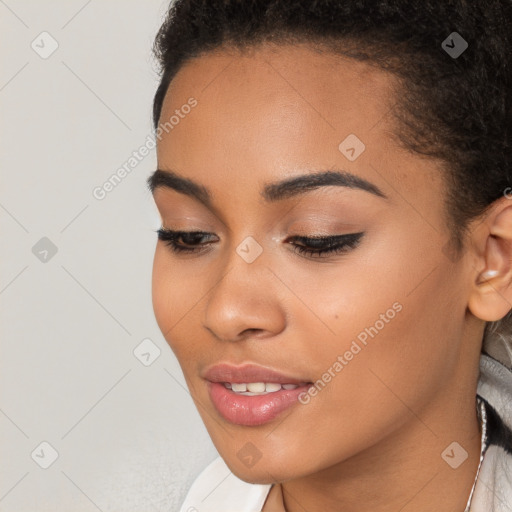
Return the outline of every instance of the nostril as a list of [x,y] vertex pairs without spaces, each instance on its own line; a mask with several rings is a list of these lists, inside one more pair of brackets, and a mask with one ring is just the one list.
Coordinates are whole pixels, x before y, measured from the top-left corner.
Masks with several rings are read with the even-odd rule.
[[243,331],[240,336],[242,337],[246,337],[248,335],[258,335],[263,330],[256,328],[250,328]]

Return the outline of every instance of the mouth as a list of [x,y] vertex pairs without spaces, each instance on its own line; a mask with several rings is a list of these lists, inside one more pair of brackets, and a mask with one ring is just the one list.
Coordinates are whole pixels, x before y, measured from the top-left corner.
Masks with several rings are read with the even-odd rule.
[[313,383],[305,380],[283,374],[262,366],[251,364],[246,364],[242,366],[235,366],[228,364],[220,364],[209,368],[202,376],[207,382],[208,393],[213,405],[222,418],[232,424],[247,426],[256,426],[270,422],[298,403],[299,396],[308,390]]

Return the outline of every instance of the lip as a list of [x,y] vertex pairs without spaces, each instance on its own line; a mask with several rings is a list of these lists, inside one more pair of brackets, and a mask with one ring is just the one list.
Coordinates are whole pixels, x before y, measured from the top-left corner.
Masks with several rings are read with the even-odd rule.
[[248,383],[253,382],[271,382],[283,384],[301,384],[307,382],[307,380],[298,378],[280,373],[266,367],[250,363],[239,366],[232,365],[228,363],[221,363],[210,367],[203,373],[203,378],[212,382]]
[[[203,376],[207,381],[207,385],[209,396],[218,413],[227,421],[233,424],[247,426],[256,426],[270,422],[287,410],[298,403],[298,397],[307,390],[313,383],[291,376],[285,375],[265,367],[253,364],[247,364],[240,366],[235,366],[225,363],[209,367]],[[236,393],[224,386],[225,382],[234,383],[271,382],[283,384],[297,384],[297,388],[290,390],[282,389],[278,391],[262,395],[249,396]]]

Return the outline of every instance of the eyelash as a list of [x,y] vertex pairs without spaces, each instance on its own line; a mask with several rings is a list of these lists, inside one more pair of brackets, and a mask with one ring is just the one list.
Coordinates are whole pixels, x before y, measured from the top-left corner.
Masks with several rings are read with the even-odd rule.
[[[311,238],[300,236],[291,237],[291,240],[297,241],[305,244],[307,246],[297,245],[294,244],[294,252],[304,255],[308,255],[312,257],[325,257],[325,254],[329,255],[345,253],[356,247],[364,234],[364,232],[332,236]],[[158,235],[158,239],[164,241],[174,253],[198,253],[197,247],[189,248],[177,243],[177,240],[184,237],[191,237],[192,240],[189,239],[188,246],[194,241],[210,234],[206,232],[198,231],[187,232],[185,231],[177,231],[161,228],[156,231]]]

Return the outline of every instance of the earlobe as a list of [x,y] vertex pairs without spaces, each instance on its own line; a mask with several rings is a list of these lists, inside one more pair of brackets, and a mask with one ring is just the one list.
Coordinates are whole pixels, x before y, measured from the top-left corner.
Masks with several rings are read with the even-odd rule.
[[474,246],[484,248],[478,256],[479,264],[474,269],[474,280],[468,303],[469,309],[476,317],[488,322],[502,319],[512,308],[512,205],[510,200],[503,198],[497,202],[489,215],[474,233]]

